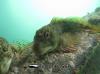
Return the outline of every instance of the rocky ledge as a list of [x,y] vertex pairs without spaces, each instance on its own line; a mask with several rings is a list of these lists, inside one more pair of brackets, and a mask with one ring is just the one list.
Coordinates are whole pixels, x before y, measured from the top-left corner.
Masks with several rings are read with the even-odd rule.
[[[24,52],[23,56],[25,57],[23,58],[21,58],[21,62],[24,58],[24,61],[14,65],[11,68],[9,74],[76,74],[80,73],[80,72],[84,67],[88,61],[95,51],[97,46],[99,45],[99,43],[97,39],[98,35],[97,37],[97,34],[90,34],[86,32],[82,32],[84,33],[80,33],[81,37],[81,39],[80,44],[76,45],[76,47],[74,48],[78,49],[74,52],[68,52],[70,53],[62,52],[58,52],[50,53],[47,55],[45,55],[45,57],[41,59],[39,59],[36,57],[34,52],[30,52],[32,51],[32,46],[26,48],[25,50],[27,50],[27,52]],[[29,67],[29,65],[39,65],[35,68],[33,67]],[[25,53],[30,53],[29,55],[25,55]],[[72,47],[71,49],[73,49]],[[26,58],[27,56],[27,60]],[[31,51],[28,51],[29,50]]]

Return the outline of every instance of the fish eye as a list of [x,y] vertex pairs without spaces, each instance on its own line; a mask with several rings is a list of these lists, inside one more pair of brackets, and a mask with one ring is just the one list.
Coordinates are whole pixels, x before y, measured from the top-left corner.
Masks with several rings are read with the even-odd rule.
[[46,32],[45,35],[46,39],[49,39],[50,36],[49,32]]

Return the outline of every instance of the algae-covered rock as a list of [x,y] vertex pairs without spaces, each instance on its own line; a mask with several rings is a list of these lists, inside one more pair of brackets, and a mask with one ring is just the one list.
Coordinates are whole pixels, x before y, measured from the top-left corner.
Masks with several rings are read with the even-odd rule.
[[94,12],[90,13],[84,17],[84,18],[88,20],[89,23],[96,25],[100,25],[100,7],[97,7]]
[[45,56],[45,58],[41,60],[37,60],[36,64],[40,65],[39,66],[39,68],[35,69],[35,70],[34,74],[75,74],[79,72],[80,69],[81,71],[82,66],[84,66],[87,61],[91,55],[92,55],[95,50],[94,48],[96,45],[95,36],[90,34],[84,33],[82,33],[81,36],[82,36],[81,39],[80,44],[77,45],[76,48],[77,49],[76,52],[72,52],[66,53],[67,52],[57,53],[50,53],[50,54]]
[[13,55],[12,50],[6,39],[5,39],[1,37],[0,38],[0,74],[4,74],[8,72],[12,59]]
[[[74,47],[78,50],[76,50],[73,52],[64,52],[66,51],[62,52],[63,51],[55,52],[57,51],[47,54],[46,54],[44,58],[40,59],[35,56],[38,56],[34,54],[36,54],[32,49],[34,48],[31,46],[26,48],[27,52],[25,52],[23,53],[24,59],[23,61],[23,58],[19,59],[23,62],[19,65],[17,64],[12,66],[12,68],[9,72],[9,74],[76,74],[80,72],[86,63],[87,63],[91,56],[94,52],[96,49],[98,42],[96,39],[96,36],[98,36],[94,34],[90,34],[86,32],[80,32],[82,33],[77,33],[81,36],[80,39],[80,43],[75,46]],[[36,68],[29,67],[29,65],[38,65],[38,67]],[[69,48],[74,50],[74,48],[72,47]],[[57,48],[60,50],[61,50],[61,48]],[[67,47],[66,50],[69,50]],[[26,59],[25,57],[26,55]]]
[[[79,73],[83,69],[85,65],[93,54],[96,49],[96,48],[98,45],[98,41],[97,37],[99,37],[100,36],[96,34],[99,32],[100,32],[100,26],[98,27],[97,25],[97,27],[92,24],[89,23],[89,22],[79,19],[54,19],[50,24],[42,28],[37,31],[34,40],[35,38],[34,45],[34,49],[36,56],[40,58],[37,59],[35,64],[38,64],[39,66],[39,68],[37,68],[32,72],[35,74],[75,74]],[[48,41],[47,39],[46,41],[46,36],[50,35],[49,36],[49,38],[52,33],[54,36],[53,38],[52,36]],[[51,34],[46,35],[46,32],[48,32],[48,28],[46,27],[49,27],[51,31]],[[59,39],[53,43],[49,41],[50,40],[54,40],[52,39]],[[49,49],[50,46],[53,49]],[[55,47],[54,43],[55,44],[57,45]],[[41,56],[38,56],[36,55],[40,55]],[[91,31],[86,31],[89,30]],[[53,33],[54,31],[54,34]],[[46,53],[43,53],[44,52]],[[44,57],[41,57],[42,56]]]

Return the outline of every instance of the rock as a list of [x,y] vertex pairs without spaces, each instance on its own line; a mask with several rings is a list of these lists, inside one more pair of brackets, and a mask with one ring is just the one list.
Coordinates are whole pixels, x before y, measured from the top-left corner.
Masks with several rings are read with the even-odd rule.
[[[46,55],[45,56],[44,58],[40,59],[38,59],[34,53],[34,52],[31,53],[30,51],[30,54],[26,60],[19,65],[15,64],[17,65],[12,66],[12,70],[9,71],[9,74],[16,74],[18,73],[19,74],[74,74],[79,73],[80,69],[81,71],[82,69],[87,62],[90,58],[90,57],[94,52],[96,49],[93,48],[96,47],[97,44],[96,39],[96,35],[87,33],[88,32],[82,32],[81,34],[80,32],[81,38],[80,44],[79,44],[75,47],[77,48],[76,52],[68,52],[70,53],[62,52],[56,52],[50,53]],[[39,65],[39,67],[37,68],[31,68],[28,66],[32,64],[35,65]],[[28,51],[29,48],[32,52],[31,48],[32,50],[32,46],[26,49]],[[22,59],[21,57],[21,61],[23,61]],[[18,72],[16,73],[16,70]],[[25,54],[28,52],[24,53]]]
[[73,53],[53,53],[52,55],[52,53],[44,57],[46,58],[39,60],[37,60],[37,61],[36,65],[37,63],[40,67],[37,69],[35,69],[34,74],[76,74],[80,69],[81,71],[82,66],[84,66],[87,61],[88,59],[89,61],[89,57],[93,54],[93,52],[96,50],[92,48],[96,46],[95,38],[93,34],[92,36],[91,33],[88,37],[88,35],[84,33],[81,38],[81,42],[77,47],[77,51]]
[[84,15],[84,19],[87,19],[89,23],[96,25],[100,25],[100,7],[97,7],[94,12],[90,13],[85,16]]
[[6,39],[5,39],[1,37],[0,38],[0,74],[4,74],[8,72],[12,59],[13,55],[12,50],[9,44]]

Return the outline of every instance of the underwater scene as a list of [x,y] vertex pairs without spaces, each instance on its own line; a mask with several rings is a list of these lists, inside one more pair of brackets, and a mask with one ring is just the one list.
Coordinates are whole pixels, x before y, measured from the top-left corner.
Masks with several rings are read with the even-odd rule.
[[100,0],[0,0],[0,74],[100,74]]

